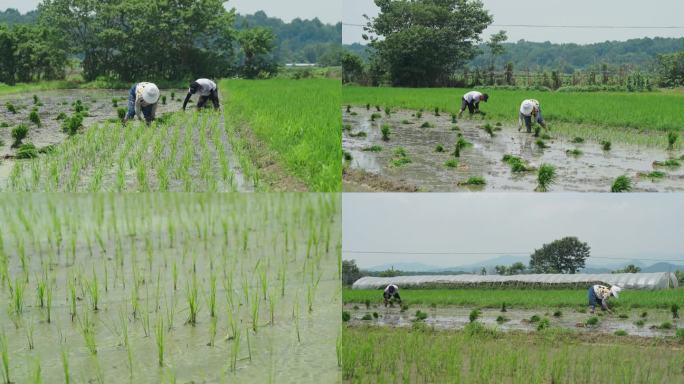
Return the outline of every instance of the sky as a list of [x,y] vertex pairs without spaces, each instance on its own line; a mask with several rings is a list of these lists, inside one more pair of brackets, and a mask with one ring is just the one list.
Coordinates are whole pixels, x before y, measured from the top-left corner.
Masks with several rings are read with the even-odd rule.
[[[484,5],[494,17],[494,24],[577,25],[636,26],[684,26],[684,0],[661,0],[650,2],[631,0],[605,0],[601,1],[589,0],[518,0],[514,2],[509,0],[483,0]],[[663,36],[664,37],[684,37],[684,28],[672,29],[610,29],[526,28],[498,27],[494,26],[485,31],[485,39],[493,32],[503,29],[507,31],[510,43],[523,39],[536,42],[549,41],[555,43],[566,43],[571,42],[583,44],[613,40],[623,41],[632,38]],[[375,16],[379,11],[372,0],[343,0],[343,23],[366,24],[362,15]],[[343,25],[343,43],[363,42],[361,37],[362,28]]]
[[[265,11],[268,15],[278,17],[288,22],[295,18],[310,19],[317,17],[322,21],[326,23],[335,24],[341,20],[341,14],[342,0],[291,0],[287,1],[265,0],[230,0],[224,4],[229,8],[236,8],[239,14],[251,14],[261,10]],[[9,8],[15,8],[23,13],[35,9],[40,0],[0,0],[0,11]]]
[[[674,259],[684,259],[683,233],[684,199],[678,194],[583,194],[490,193],[486,194],[452,193],[397,194],[385,193],[344,193],[343,198],[343,259],[356,259],[358,267],[364,268],[393,263],[419,263],[442,267],[471,264],[493,258],[499,255],[418,255],[356,254],[348,251],[472,252],[506,253],[523,251],[527,256],[543,244],[567,236],[576,236],[591,247],[592,255],[602,257],[638,257],[657,262],[662,260],[665,253]],[[621,260],[609,260],[597,263],[621,263]]]

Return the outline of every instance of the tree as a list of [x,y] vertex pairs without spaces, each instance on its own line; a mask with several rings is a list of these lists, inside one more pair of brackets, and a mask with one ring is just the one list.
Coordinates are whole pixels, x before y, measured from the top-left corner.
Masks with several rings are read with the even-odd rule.
[[347,286],[351,285],[362,276],[360,270],[356,264],[355,260],[343,260],[342,265],[342,283]]
[[239,32],[238,37],[238,41],[244,56],[244,62],[242,68],[243,75],[247,78],[255,78],[261,73],[268,72],[272,72],[277,68],[274,62],[268,55],[273,49],[275,36],[271,30],[260,27],[244,30]]
[[684,86],[684,51],[671,54],[663,54],[657,56],[659,80],[660,86],[671,87]]
[[540,249],[536,249],[531,256],[530,265],[530,270],[536,273],[566,273],[573,274],[585,266],[585,261],[590,255],[590,248],[586,243],[580,242],[577,237],[565,237],[543,245]]
[[637,273],[641,272],[641,268],[632,264],[630,264],[624,267],[624,268],[613,271],[613,273]]
[[16,41],[14,35],[8,29],[1,25],[0,26],[0,83],[12,85],[15,83],[15,59]]
[[509,61],[506,65],[505,70],[505,80],[507,85],[516,85],[514,84],[513,71],[513,63]]
[[410,1],[374,0],[380,11],[378,16],[369,20],[364,30],[363,38],[369,41],[369,46],[374,49],[371,55],[379,57],[393,85],[410,86],[434,86],[443,83],[461,66],[475,56],[476,50],[474,43],[481,41],[480,34],[493,21],[492,17],[484,8],[482,2],[465,0],[418,0]]
[[525,269],[526,269],[525,265],[521,262],[516,262],[508,268],[508,273],[511,275],[516,275],[524,273]]
[[482,267],[480,271],[480,274],[483,275],[487,275],[487,271],[485,267]]
[[358,82],[360,78],[363,74],[364,69],[364,65],[361,57],[351,52],[348,52],[343,55],[342,59],[343,79],[343,83]]
[[496,58],[504,53],[506,48],[501,44],[507,40],[507,36],[505,31],[501,30],[495,34],[491,35],[489,41],[485,44],[489,47],[490,53],[490,63],[489,67],[490,79],[490,85],[494,85],[495,81],[494,78],[495,64]]

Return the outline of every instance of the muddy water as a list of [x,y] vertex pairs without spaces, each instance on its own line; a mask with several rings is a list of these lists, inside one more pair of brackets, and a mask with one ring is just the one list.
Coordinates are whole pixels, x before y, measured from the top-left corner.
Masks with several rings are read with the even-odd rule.
[[[643,311],[625,311],[610,315],[596,315],[599,319],[599,323],[593,327],[585,324],[586,320],[593,315],[586,313],[581,313],[569,308],[558,309],[563,313],[558,317],[553,316],[556,309],[541,310],[527,309],[509,309],[505,312],[495,309],[482,309],[478,321],[489,326],[505,331],[536,331],[538,323],[529,321],[532,316],[549,319],[550,326],[576,330],[580,332],[612,334],[618,330],[624,330],[630,335],[644,337],[650,337],[673,336],[675,331],[655,328],[667,320],[675,326],[684,326],[684,322],[672,319],[668,310],[647,310],[648,316],[644,318],[640,316]],[[438,329],[449,330],[463,329],[469,322],[469,315],[474,308],[455,307],[451,306],[434,308],[430,307],[412,306],[404,312],[398,307],[383,307],[379,306],[368,309],[362,305],[346,304],[343,309],[351,313],[350,324],[354,326],[359,325],[371,325],[395,327],[410,327],[416,319],[415,315],[417,310],[428,313],[428,318],[424,320],[425,323]],[[361,320],[367,313],[372,316],[375,311],[379,316],[370,320]],[[508,321],[499,323],[495,320],[500,316],[504,316]],[[644,326],[638,326],[634,323],[638,320],[644,320]],[[626,319],[618,318],[621,313],[629,315]]]
[[[220,382],[269,383],[337,382],[339,378],[335,353],[335,344],[340,325],[340,286],[334,252],[322,257],[314,272],[305,267],[307,256],[308,221],[302,212],[317,209],[318,203],[328,198],[317,195],[283,196],[275,194],[129,194],[121,196],[73,195],[34,195],[30,198],[0,195],[2,221],[11,226],[20,224],[13,208],[19,199],[23,199],[23,213],[33,225],[32,231],[15,239],[25,242],[29,265],[29,284],[26,288],[24,310],[19,319],[13,319],[7,310],[11,295],[5,283],[0,284],[0,332],[7,334],[13,383],[28,382],[39,359],[44,382],[62,382],[61,349],[65,347],[69,357],[72,383],[97,382],[97,376],[110,383],[148,383],[171,382],[172,376],[180,383],[213,383]],[[85,346],[77,321],[72,321],[67,294],[67,278],[82,280],[77,289],[79,317],[87,311],[95,325],[97,356],[91,356]],[[250,304],[243,293],[248,286],[250,301],[262,289],[257,272],[259,264],[266,267],[270,291],[275,292],[274,324],[270,324],[269,303],[261,297],[257,332],[252,331]],[[54,292],[51,324],[46,322],[46,310],[37,306],[36,283],[42,271],[41,265],[48,265]],[[71,235],[66,235],[60,252],[53,252],[46,234],[51,226],[49,209],[55,209],[55,220],[80,233],[71,252]],[[234,341],[230,336],[227,299],[230,291],[235,304],[233,312],[242,336],[236,372],[229,369]],[[199,287],[199,315],[196,327],[187,324],[189,311],[186,297],[189,273],[195,270]],[[210,347],[209,281],[212,265],[217,276],[217,333],[214,345]],[[154,327],[160,317],[168,327],[168,311],[175,313],[171,328],[165,333],[166,349],[163,368],[158,366]],[[10,256],[9,272],[13,282],[23,276],[14,241],[4,243]],[[97,272],[100,295],[98,311],[92,311],[87,286]],[[122,319],[128,325],[133,364],[133,377],[129,377],[128,356],[122,341]],[[131,300],[134,275],[141,281],[139,291],[140,311],[133,317]],[[284,246],[281,214],[302,225],[289,229],[288,251]],[[339,242],[338,216],[324,218],[332,223],[331,243]],[[28,324],[33,324],[35,349],[29,350],[26,335]],[[307,293],[315,276],[318,281],[312,295],[312,311],[308,311]],[[100,232],[104,250],[95,241],[89,246],[86,238]],[[104,201],[103,222],[95,212],[98,199]],[[228,240],[222,235],[221,219],[229,223]],[[240,245],[243,229],[249,232],[247,248]],[[299,341],[293,316],[296,307],[299,315]],[[278,275],[280,268],[284,268],[284,297]],[[176,265],[178,273],[178,288],[174,288],[172,273]],[[173,245],[168,231],[169,225],[176,225]],[[145,311],[150,313],[149,334],[145,330]],[[205,227],[208,235],[206,242],[197,237]],[[321,216],[314,214],[312,224],[318,227]],[[124,267],[117,267],[119,254]],[[232,287],[227,281],[226,275],[232,277]],[[144,249],[152,247],[150,257]]]
[[[653,161],[681,155],[653,148],[613,143],[611,151],[604,151],[598,143],[589,141],[582,144],[571,143],[570,139],[550,132],[552,139],[545,141],[550,148],[538,149],[534,135],[516,131],[517,127],[502,125],[493,138],[482,128],[487,121],[494,126],[497,122],[464,118],[453,124],[449,115],[436,116],[431,112],[424,112],[421,119],[414,117],[415,111],[397,109],[388,118],[384,112],[368,111],[363,107],[354,107],[349,114],[344,107],[342,111],[345,128],[343,135],[343,149],[351,154],[353,158],[349,163],[351,168],[377,175],[396,184],[415,186],[424,191],[533,191],[536,187],[536,172],[515,173],[501,160],[505,153],[523,158],[534,168],[545,162],[556,166],[557,180],[551,191],[609,192],[615,177],[625,174],[632,178],[634,191],[660,192],[665,191],[684,191],[684,168],[659,168],[668,175],[660,180],[638,177],[637,173],[647,173],[653,170]],[[443,163],[453,158],[454,145],[460,132],[473,146],[461,151],[458,168],[448,168]],[[389,164],[397,147],[405,147],[412,163],[398,167]],[[487,183],[485,187],[469,187],[458,184],[473,176],[483,176]],[[382,141],[380,129],[383,124],[390,124],[392,133],[389,141]],[[381,152],[363,151],[374,144],[384,147]],[[569,156],[565,152],[577,148],[584,153],[579,156]],[[380,113],[382,117],[371,123],[371,113]],[[444,152],[438,153],[434,148],[439,144],[444,147]],[[423,122],[428,122],[434,127],[421,129]],[[347,181],[350,189],[359,189],[352,182]],[[360,132],[366,133],[366,137],[354,136]],[[364,186],[373,189],[374,185]]]

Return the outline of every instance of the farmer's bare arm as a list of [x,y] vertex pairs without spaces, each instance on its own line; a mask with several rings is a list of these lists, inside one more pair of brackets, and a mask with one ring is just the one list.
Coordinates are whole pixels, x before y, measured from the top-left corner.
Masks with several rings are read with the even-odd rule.
[[192,95],[189,91],[184,101],[182,109],[185,110],[188,103],[191,98]]

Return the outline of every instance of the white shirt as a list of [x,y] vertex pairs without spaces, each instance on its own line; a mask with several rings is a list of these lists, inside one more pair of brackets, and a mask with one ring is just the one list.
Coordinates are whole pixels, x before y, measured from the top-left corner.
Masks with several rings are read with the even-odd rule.
[[524,115],[525,116],[530,116],[533,112],[534,111],[538,111],[539,109],[539,103],[537,100],[531,99],[527,99],[522,102],[520,108],[520,113]]
[[216,83],[210,80],[205,78],[200,78],[202,79],[197,79],[196,81],[200,86],[201,87],[197,90],[197,94],[201,96],[205,96],[205,97],[210,95],[212,91],[216,89]]
[[480,101],[483,95],[483,94],[477,91],[471,91],[467,93],[462,97],[468,102],[471,103]]
[[398,291],[399,289],[397,285],[391,284],[389,285],[385,288],[384,292],[389,292],[390,287],[392,287],[394,288],[394,292],[393,293],[399,292]]

